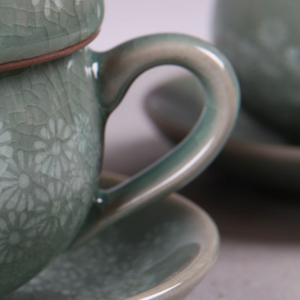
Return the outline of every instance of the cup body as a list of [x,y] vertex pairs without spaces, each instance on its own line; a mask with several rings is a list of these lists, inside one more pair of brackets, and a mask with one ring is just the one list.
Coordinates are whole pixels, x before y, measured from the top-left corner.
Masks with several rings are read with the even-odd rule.
[[291,139],[300,140],[300,66],[300,37],[299,32],[300,20],[298,14],[300,10],[300,2],[296,0],[288,0],[284,1],[276,0],[219,0],[216,8],[214,32],[216,45],[220,48],[233,64],[239,78],[241,86],[243,107],[258,119],[266,125],[284,134]]
[[68,246],[80,228],[92,204],[92,199],[96,194],[102,151],[102,142],[105,117],[101,109],[101,100],[95,86],[96,79],[89,50],[83,50],[73,55],[48,63],[14,71],[0,73],[0,178],[0,289],[3,294],[16,288],[36,274]]

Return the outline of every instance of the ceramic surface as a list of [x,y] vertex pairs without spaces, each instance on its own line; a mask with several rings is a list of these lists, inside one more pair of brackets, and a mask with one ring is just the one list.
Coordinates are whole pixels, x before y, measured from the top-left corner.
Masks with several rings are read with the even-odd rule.
[[[226,140],[233,126],[239,105],[238,85],[233,70],[225,57],[210,45],[193,37],[171,34],[144,37],[130,41],[104,53],[95,53],[86,49],[52,62],[0,74],[0,249],[0,297],[12,291],[32,278],[72,243],[81,243],[102,228],[152,201],[162,198],[183,186],[200,173],[215,157]],[[98,190],[98,175],[100,171],[102,155],[104,128],[107,118],[120,102],[132,82],[144,71],[154,66],[165,63],[172,63],[184,66],[198,75],[199,79],[204,78],[205,88],[210,95],[211,102],[194,133],[184,144],[151,168],[115,188],[107,190]],[[96,224],[84,223],[92,206],[101,214],[101,222]],[[84,236],[77,237],[78,232],[84,232]]]
[[[300,177],[299,173],[300,165],[300,151],[299,147],[291,145],[282,137],[274,133],[266,128],[242,110],[240,113],[235,127],[228,142],[216,161],[217,164],[226,170],[226,173],[231,172],[240,178],[244,178],[260,184],[274,186],[284,188],[298,192],[300,191],[299,184]],[[168,138],[177,143],[181,140],[190,132],[203,108],[199,99],[200,97],[205,102],[205,95],[198,81],[192,77],[184,77],[169,82],[159,87],[149,94],[146,100],[146,109],[150,117],[158,127]]]
[[299,0],[288,0],[284,1],[276,0],[256,0],[252,1],[242,0],[221,0],[217,2],[214,23],[215,44],[229,59],[237,72],[241,85],[243,107],[266,125],[282,133],[287,137],[299,144],[300,138],[300,84],[300,37],[299,33],[300,21],[299,17],[300,5]]
[[[2,298],[6,300],[57,299],[55,300],[74,299],[112,300],[131,299],[179,299],[191,291],[195,284],[199,282],[210,268],[216,259],[219,245],[219,236],[214,223],[201,209],[186,199],[178,195],[173,195],[165,199],[107,228],[78,250],[64,254],[55,261],[37,277],[12,295]],[[120,176],[105,174],[100,182],[107,187],[120,183]]]
[[90,56],[81,51],[69,57],[50,63],[7,73],[0,73],[0,96],[1,100],[0,125],[0,241],[0,294],[5,294],[36,274],[53,258],[66,248],[77,232],[92,204],[92,199],[96,194],[102,147],[103,121],[96,93],[93,86],[94,80],[88,67],[91,63]]
[[0,29],[0,64],[32,58],[71,47],[95,35],[101,25],[104,13],[104,7],[103,0],[21,0],[0,0],[0,18],[1,22]]

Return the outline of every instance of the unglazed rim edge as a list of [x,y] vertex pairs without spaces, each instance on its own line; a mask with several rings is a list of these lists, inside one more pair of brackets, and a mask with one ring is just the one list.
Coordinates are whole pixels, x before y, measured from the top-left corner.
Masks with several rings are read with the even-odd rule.
[[83,41],[77,44],[67,48],[49,53],[38,56],[33,58],[10,62],[2,64],[0,64],[0,72],[3,72],[15,70],[28,67],[35,65],[40,64],[61,58],[69,55],[80,50],[89,44],[99,35],[100,31],[99,29],[94,35]]

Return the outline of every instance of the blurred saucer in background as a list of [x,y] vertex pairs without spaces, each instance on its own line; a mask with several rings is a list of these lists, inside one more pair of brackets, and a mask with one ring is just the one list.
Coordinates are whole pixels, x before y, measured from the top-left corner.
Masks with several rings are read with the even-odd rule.
[[[300,191],[299,180],[300,182],[300,147],[290,145],[284,138],[261,125],[261,124],[242,110],[239,115],[235,128],[226,146],[215,162],[225,171],[260,184],[271,185],[282,188],[290,189],[294,191]],[[145,103],[146,110],[151,119],[161,132],[170,140],[176,143],[183,139],[189,132],[199,117],[205,100],[205,95],[199,82],[193,76],[186,76],[169,82],[158,87],[147,96]]]

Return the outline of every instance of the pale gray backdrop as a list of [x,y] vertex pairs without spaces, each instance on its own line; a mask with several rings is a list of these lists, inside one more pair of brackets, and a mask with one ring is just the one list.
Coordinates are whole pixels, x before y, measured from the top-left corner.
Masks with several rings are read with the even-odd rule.
[[[223,237],[220,257],[212,271],[190,296],[187,300],[214,300],[218,299],[243,300],[253,299],[292,300],[300,298],[299,276],[300,272],[300,249],[299,245],[300,211],[299,204],[286,202],[288,197],[298,200],[300,196],[278,196],[261,189],[249,192],[253,188],[245,183],[230,181],[224,183],[222,178],[216,179],[205,174],[202,181],[195,183],[184,192],[198,202],[217,220]],[[211,29],[214,0],[107,0],[105,21],[100,36],[92,45],[93,49],[104,51],[129,39],[143,35],[162,32],[175,32],[195,35],[211,42]],[[109,122],[107,131],[104,168],[126,174],[132,174],[154,161],[169,150],[171,146],[162,138],[148,119],[143,109],[143,98],[157,85],[185,73],[178,67],[160,67],[148,72],[139,78],[130,90],[122,104],[112,116]],[[220,192],[215,194],[220,180]]]

